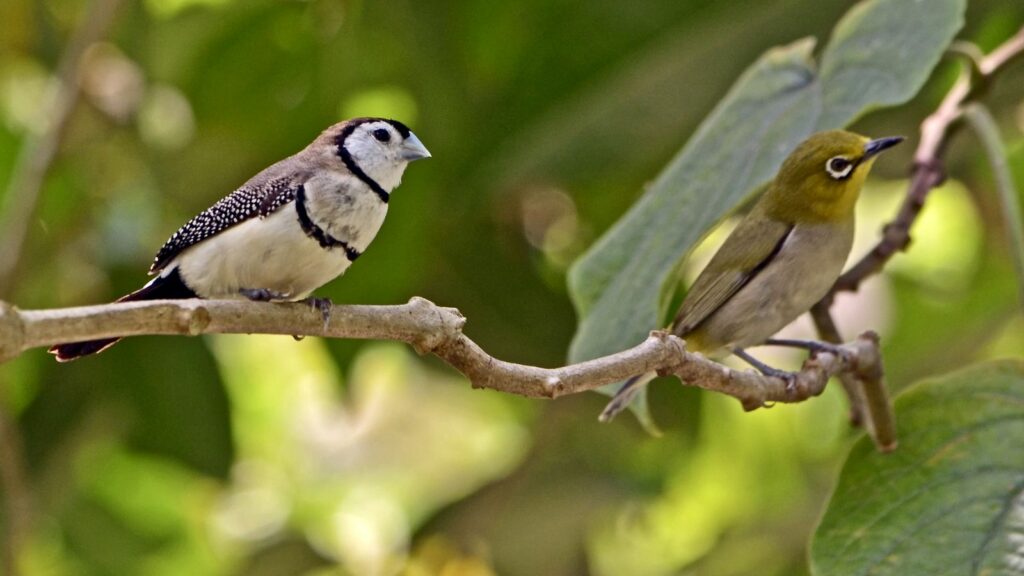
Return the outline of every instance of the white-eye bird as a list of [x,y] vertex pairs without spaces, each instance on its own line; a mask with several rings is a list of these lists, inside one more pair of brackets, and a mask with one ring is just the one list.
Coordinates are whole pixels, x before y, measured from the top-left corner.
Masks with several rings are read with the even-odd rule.
[[[787,377],[791,375],[763,364],[746,353],[745,348],[763,343],[826,295],[840,274],[854,242],[854,206],[876,155],[904,140],[901,136],[873,140],[847,131],[835,130],[816,133],[805,140],[788,156],[770,185],[712,258],[688,292],[669,330],[686,341],[687,349],[714,358],[737,355],[767,375]],[[653,372],[628,379],[602,413],[601,420],[606,422],[627,406],[639,389],[657,375]]]
[[[307,148],[267,168],[177,230],[158,252],[149,272],[157,275],[147,285],[117,301],[193,298],[292,301],[305,299],[316,289],[345,272],[374,239],[386,216],[390,194],[399,184],[408,163],[431,155],[410,129],[399,121],[379,118],[356,118],[327,127]],[[120,340],[112,338],[56,345],[49,350],[62,362],[101,351]]]

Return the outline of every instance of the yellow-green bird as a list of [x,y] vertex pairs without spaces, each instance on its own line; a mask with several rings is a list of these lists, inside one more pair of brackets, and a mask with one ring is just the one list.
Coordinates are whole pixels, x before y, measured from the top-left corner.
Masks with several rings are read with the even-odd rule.
[[[722,245],[690,289],[669,330],[686,341],[687,349],[717,358],[735,354],[766,374],[785,377],[789,374],[764,365],[746,353],[745,348],[761,344],[824,297],[839,276],[850,251],[854,235],[854,206],[876,155],[904,140],[900,136],[872,140],[851,132],[836,130],[817,133],[804,140],[786,159],[771,184]],[[635,394],[657,374],[652,372],[627,380],[600,416],[602,421],[608,421],[629,404]]]

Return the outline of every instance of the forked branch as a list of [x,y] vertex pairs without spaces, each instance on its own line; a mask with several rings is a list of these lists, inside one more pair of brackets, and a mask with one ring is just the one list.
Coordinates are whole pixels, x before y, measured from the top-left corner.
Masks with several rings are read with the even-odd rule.
[[0,361],[8,360],[29,349],[61,343],[119,336],[171,334],[190,335],[213,333],[258,333],[321,336],[335,338],[383,339],[407,342],[422,354],[430,352],[467,376],[474,387],[491,389],[529,397],[550,398],[587,391],[649,371],[676,375],[688,384],[734,396],[748,411],[776,402],[798,402],[821,393],[830,377],[842,373],[881,379],[881,369],[876,339],[870,334],[807,361],[791,383],[754,372],[734,370],[685,350],[685,341],[661,331],[652,332],[650,337],[634,348],[605,357],[558,368],[543,368],[506,362],[492,357],[462,332],[466,319],[454,308],[440,307],[418,296],[406,304],[395,306],[334,306],[326,322],[319,311],[303,303],[267,303],[215,300],[172,300],[116,303],[94,306],[46,310],[21,310],[0,302]]

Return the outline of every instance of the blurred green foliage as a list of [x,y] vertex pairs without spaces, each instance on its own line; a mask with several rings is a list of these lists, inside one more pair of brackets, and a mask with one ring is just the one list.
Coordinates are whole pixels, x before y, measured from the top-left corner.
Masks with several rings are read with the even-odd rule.
[[[453,372],[398,345],[228,335],[215,338],[134,337],[98,357],[59,367],[40,350],[0,366],[0,400],[21,441],[32,517],[20,564],[25,574],[378,574],[435,575],[804,574],[808,542],[852,439],[838,389],[803,405],[744,414],[734,402],[659,380],[651,387],[652,410],[666,435],[651,439],[628,417],[604,427],[595,422],[603,398],[590,394],[545,403],[472,390]],[[329,123],[353,115],[392,115],[411,124],[435,157],[410,168],[377,241],[345,277],[320,293],[346,303],[397,303],[417,294],[464,311],[469,335],[497,357],[538,365],[563,364],[577,322],[565,289],[567,266],[629,208],[749,64],[769,48],[812,35],[823,45],[849,2],[735,0],[564,1],[396,1],[149,0],[122,3],[107,40],[90,48],[81,75],[82,95],[44,185],[11,301],[27,309],[105,302],[140,285],[151,255],[180,224],[262,168],[300,148]],[[948,151],[950,182],[928,202],[911,250],[859,294],[843,296],[836,310],[844,333],[870,327],[880,330],[892,388],[984,358],[1024,354],[1023,329],[991,174],[977,144],[964,133]],[[89,0],[6,0],[0,10],[0,183],[8,182],[22,143],[48,123],[55,68],[71,34],[91,8]],[[853,128],[865,134],[912,134],[949,88],[956,66],[946,62],[908,105],[864,117]],[[905,145],[877,167],[861,212],[858,246],[868,246],[891,211],[913,149]],[[1024,66],[1002,77],[988,98],[1012,153],[1018,182],[1024,182]],[[974,0],[960,35],[989,50],[1022,26],[1024,6],[997,0]]]

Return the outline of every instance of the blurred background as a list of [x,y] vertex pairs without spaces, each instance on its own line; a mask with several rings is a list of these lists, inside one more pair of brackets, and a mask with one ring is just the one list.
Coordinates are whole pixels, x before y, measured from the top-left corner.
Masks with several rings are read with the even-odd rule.
[[[297,151],[331,123],[353,116],[386,115],[408,123],[435,156],[408,169],[381,234],[357,265],[319,293],[339,303],[394,304],[418,295],[465,313],[468,334],[497,358],[547,367],[562,364],[576,323],[564,284],[570,263],[629,207],[746,66],[767,48],[810,35],[823,40],[851,3],[814,0],[450,1],[92,0],[4,0],[0,13],[0,210],[18,205],[9,188],[23,154],[36,157],[56,121],[63,127],[31,217],[20,249],[16,268],[0,297],[25,309],[104,303],[141,285],[153,254],[178,226],[269,164]],[[591,393],[547,402],[470,389],[458,373],[397,343],[243,336],[131,338],[101,356],[62,366],[38,349],[0,367],[0,479],[5,572],[37,575],[529,575],[806,574],[806,546],[852,439],[838,387],[808,403],[743,414],[737,402],[658,380],[650,396],[663,437],[649,437],[628,414],[605,426],[596,421],[606,397]],[[974,139],[961,133],[948,152],[950,181],[933,194],[914,232],[913,247],[860,292],[837,303],[845,336],[870,327],[882,333],[890,385],[895,389],[978,358],[1024,354],[1024,330],[990,172]],[[854,129],[875,136],[906,134],[911,141],[880,160],[861,207],[857,254],[868,248],[901,199],[920,121],[935,108],[956,76],[956,64],[947,60],[910,105],[864,117]],[[1024,180],[1024,68],[1017,65],[988,98],[1010,146],[1018,183]],[[972,1],[962,36],[990,50],[1024,23],[1024,4],[999,0]],[[57,88],[62,57],[86,36],[72,100]],[[694,272],[722,235],[718,233],[691,258]]]

